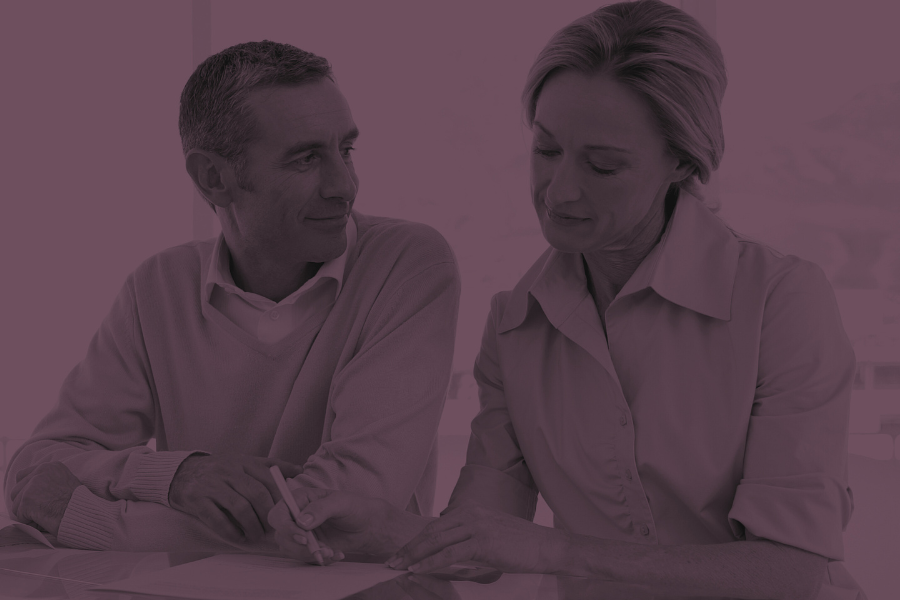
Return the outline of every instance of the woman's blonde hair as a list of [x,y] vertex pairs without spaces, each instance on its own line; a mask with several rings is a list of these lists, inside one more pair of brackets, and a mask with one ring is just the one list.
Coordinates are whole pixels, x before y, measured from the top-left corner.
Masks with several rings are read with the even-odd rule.
[[721,103],[727,83],[724,61],[718,44],[692,16],[659,0],[641,0],[607,5],[573,22],[556,33],[540,53],[530,70],[522,97],[527,124],[532,127],[539,95],[548,77],[561,70],[574,70],[585,73],[606,72],[646,99],[671,153],[678,159],[694,166],[693,174],[674,186],[699,197],[699,183],[707,183],[712,172],[718,168],[724,149],[724,138],[720,112]]

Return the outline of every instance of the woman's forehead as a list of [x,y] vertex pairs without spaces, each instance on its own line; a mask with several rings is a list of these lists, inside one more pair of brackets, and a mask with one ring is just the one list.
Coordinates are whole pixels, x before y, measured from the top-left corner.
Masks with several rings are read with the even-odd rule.
[[571,70],[552,75],[545,83],[537,100],[535,115],[535,133],[552,137],[561,143],[574,143],[590,145],[608,145],[630,148],[662,143],[662,137],[658,132],[654,115],[645,99],[609,74],[603,73],[587,74]]

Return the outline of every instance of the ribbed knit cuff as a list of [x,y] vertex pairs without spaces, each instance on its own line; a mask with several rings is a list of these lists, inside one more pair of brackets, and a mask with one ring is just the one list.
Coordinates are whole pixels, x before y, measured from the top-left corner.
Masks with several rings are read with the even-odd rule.
[[195,454],[205,455],[208,453],[197,451],[163,451],[142,454],[135,476],[131,484],[131,491],[138,500],[157,503],[169,507],[168,499],[171,482],[180,464],[188,457]]
[[82,485],[75,490],[69,502],[61,522],[57,537],[60,544],[73,548],[93,550],[111,550],[114,532],[119,514],[119,507],[116,502],[111,502],[95,496],[86,486]]

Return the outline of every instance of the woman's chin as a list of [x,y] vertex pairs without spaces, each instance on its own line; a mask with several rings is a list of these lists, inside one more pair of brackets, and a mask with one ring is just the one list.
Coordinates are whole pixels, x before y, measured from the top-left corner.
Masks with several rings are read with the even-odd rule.
[[556,230],[553,226],[547,227],[542,225],[542,232],[544,238],[550,246],[560,252],[567,253],[582,253],[588,248],[588,244],[582,242],[575,236],[565,234],[568,232]]

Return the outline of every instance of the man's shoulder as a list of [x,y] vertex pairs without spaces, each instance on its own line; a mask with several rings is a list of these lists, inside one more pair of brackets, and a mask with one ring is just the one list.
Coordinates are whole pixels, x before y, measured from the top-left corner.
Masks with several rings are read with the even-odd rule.
[[358,232],[357,248],[360,259],[413,261],[425,265],[447,262],[455,263],[456,259],[451,247],[442,234],[433,227],[426,224],[395,218],[366,215],[354,211]]
[[134,272],[133,276],[136,285],[152,280],[158,286],[161,278],[171,283],[186,279],[196,282],[202,275],[204,266],[209,260],[215,239],[190,241],[164,250],[153,255],[143,261]]

